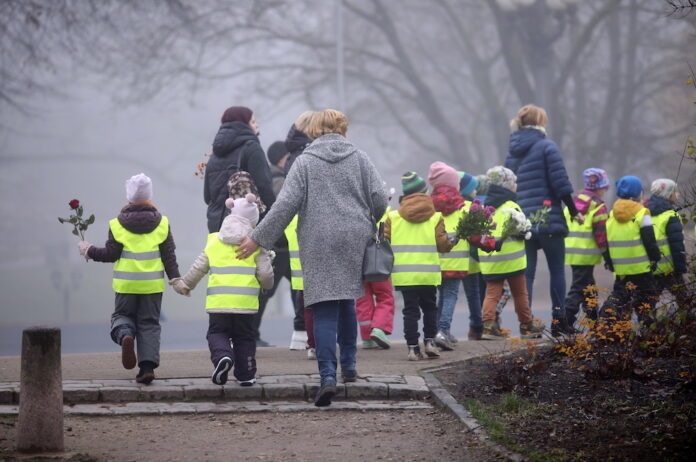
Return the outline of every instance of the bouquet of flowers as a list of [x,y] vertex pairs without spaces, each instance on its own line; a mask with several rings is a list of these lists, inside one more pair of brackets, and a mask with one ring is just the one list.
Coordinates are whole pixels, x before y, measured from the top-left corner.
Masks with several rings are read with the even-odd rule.
[[83,208],[78,199],[72,199],[68,204],[73,213],[69,218],[64,218],[58,217],[58,221],[61,223],[68,223],[73,225],[74,227],[72,234],[80,237],[80,239],[84,241],[84,231],[86,231],[89,225],[94,223],[95,219],[94,213],[92,214],[86,219],[83,218]]
[[532,224],[523,213],[515,209],[509,208],[504,208],[499,210],[501,212],[510,214],[504,225],[501,237],[502,242],[503,241],[510,238],[517,239],[531,239],[531,232]]
[[547,224],[552,203],[551,204],[551,200],[544,200],[542,208],[530,214],[529,220],[534,227],[537,231],[539,227]]
[[458,223],[456,231],[456,236],[460,239],[472,240],[472,238],[480,240],[481,236],[488,235],[496,226],[492,219],[496,208],[489,206],[484,207],[479,199],[474,200],[469,210],[463,213],[462,217]]

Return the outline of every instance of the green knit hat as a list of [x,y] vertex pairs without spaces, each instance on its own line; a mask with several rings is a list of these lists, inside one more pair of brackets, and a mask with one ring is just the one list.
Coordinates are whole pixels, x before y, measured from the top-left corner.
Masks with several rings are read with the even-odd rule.
[[403,194],[405,196],[416,193],[427,193],[427,185],[423,179],[415,172],[410,171],[403,174],[401,180],[402,184]]

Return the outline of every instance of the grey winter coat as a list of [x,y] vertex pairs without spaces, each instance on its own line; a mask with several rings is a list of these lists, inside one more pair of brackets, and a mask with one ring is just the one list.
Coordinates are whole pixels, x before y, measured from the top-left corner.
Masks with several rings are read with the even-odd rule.
[[[368,241],[374,230],[372,217],[382,217],[386,209],[387,201],[380,175],[366,154],[341,135],[327,134],[316,139],[295,162],[289,172],[279,196],[269,212],[250,237],[264,248],[270,248],[281,235],[294,216],[298,214],[298,240],[303,273],[305,307],[324,301],[359,298],[363,295],[362,274],[363,255]],[[365,191],[369,191],[372,202],[372,211]],[[361,162],[366,178],[361,177]]]

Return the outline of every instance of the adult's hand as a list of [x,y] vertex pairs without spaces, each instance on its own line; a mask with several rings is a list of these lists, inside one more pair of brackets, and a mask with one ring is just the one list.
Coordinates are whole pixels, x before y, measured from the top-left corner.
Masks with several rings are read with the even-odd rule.
[[237,257],[239,259],[243,259],[247,258],[253,254],[258,248],[260,245],[248,237],[245,237],[241,242],[238,247],[236,251]]

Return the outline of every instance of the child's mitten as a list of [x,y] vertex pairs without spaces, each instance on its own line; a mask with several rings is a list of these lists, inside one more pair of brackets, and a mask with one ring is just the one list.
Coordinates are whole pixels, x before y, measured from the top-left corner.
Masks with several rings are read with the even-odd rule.
[[175,292],[181,295],[188,296],[190,297],[190,292],[191,290],[185,282],[180,278],[175,278],[168,281],[173,288]]

